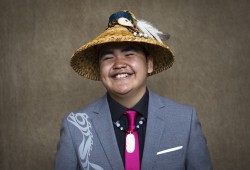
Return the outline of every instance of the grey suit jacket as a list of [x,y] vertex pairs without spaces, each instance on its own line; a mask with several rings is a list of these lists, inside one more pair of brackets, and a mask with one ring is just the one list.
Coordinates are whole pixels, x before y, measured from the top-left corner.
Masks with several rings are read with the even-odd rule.
[[[143,156],[141,166],[141,170],[161,170],[165,169],[170,170],[211,170],[212,166],[205,138],[202,132],[200,124],[197,118],[195,108],[180,104],[163,97],[157,95],[149,91],[149,100],[147,126],[146,133]],[[120,154],[113,127],[109,106],[106,95],[86,108],[76,113],[71,113],[64,118],[61,129],[61,134],[57,149],[55,164],[56,170],[87,170],[92,169],[103,170],[123,170],[124,166]]]

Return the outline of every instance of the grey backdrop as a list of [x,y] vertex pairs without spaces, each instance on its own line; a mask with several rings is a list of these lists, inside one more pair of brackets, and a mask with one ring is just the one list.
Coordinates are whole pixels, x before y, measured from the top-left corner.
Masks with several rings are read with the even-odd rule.
[[64,115],[88,104],[104,94],[105,90],[101,83],[87,80],[77,75],[69,66],[70,57],[74,50],[95,37],[105,29],[109,15],[117,10],[128,9],[134,12],[137,18],[149,21],[158,28],[171,34],[171,38],[168,44],[176,55],[176,62],[170,70],[149,78],[148,85],[153,91],[183,103],[193,104],[197,109],[208,144],[215,169],[222,170],[246,170],[250,168],[250,131],[248,127],[250,119],[250,98],[249,94],[250,86],[250,46],[250,1],[246,0],[160,0],[113,0],[109,1],[93,0],[1,0],[0,5],[0,55],[0,82],[0,170],[52,170],[61,121]]

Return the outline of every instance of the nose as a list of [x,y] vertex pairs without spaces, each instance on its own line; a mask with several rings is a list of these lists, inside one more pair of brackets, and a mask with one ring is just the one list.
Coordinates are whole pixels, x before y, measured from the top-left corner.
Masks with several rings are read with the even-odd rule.
[[124,57],[119,56],[117,57],[116,57],[113,67],[113,69],[120,69],[128,67],[127,66],[127,65],[124,59],[122,58]]

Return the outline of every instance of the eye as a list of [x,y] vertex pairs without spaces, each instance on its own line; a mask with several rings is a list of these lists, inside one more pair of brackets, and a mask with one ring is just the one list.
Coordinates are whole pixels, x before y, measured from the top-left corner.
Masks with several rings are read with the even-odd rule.
[[130,53],[126,54],[126,56],[130,56],[135,55],[133,53]]
[[113,55],[105,55],[101,57],[101,61],[104,61],[109,60],[113,58]]
[[129,51],[125,53],[125,56],[134,56],[135,54],[135,52],[133,51]]

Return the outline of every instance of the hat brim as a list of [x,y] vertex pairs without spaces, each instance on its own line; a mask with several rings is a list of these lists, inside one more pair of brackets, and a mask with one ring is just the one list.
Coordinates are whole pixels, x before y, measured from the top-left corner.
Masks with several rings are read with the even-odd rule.
[[80,75],[85,77],[89,79],[98,81],[100,80],[99,57],[99,50],[102,45],[108,43],[121,42],[125,42],[138,43],[139,45],[144,47],[149,54],[153,59],[153,72],[147,75],[149,76],[156,74],[165,70],[169,68],[173,65],[174,59],[173,53],[171,51],[168,46],[152,38],[147,38],[135,36],[126,28],[117,24],[116,26],[106,29],[103,33],[93,40],[76,50],[76,51],[71,58],[71,65],[74,70]]

